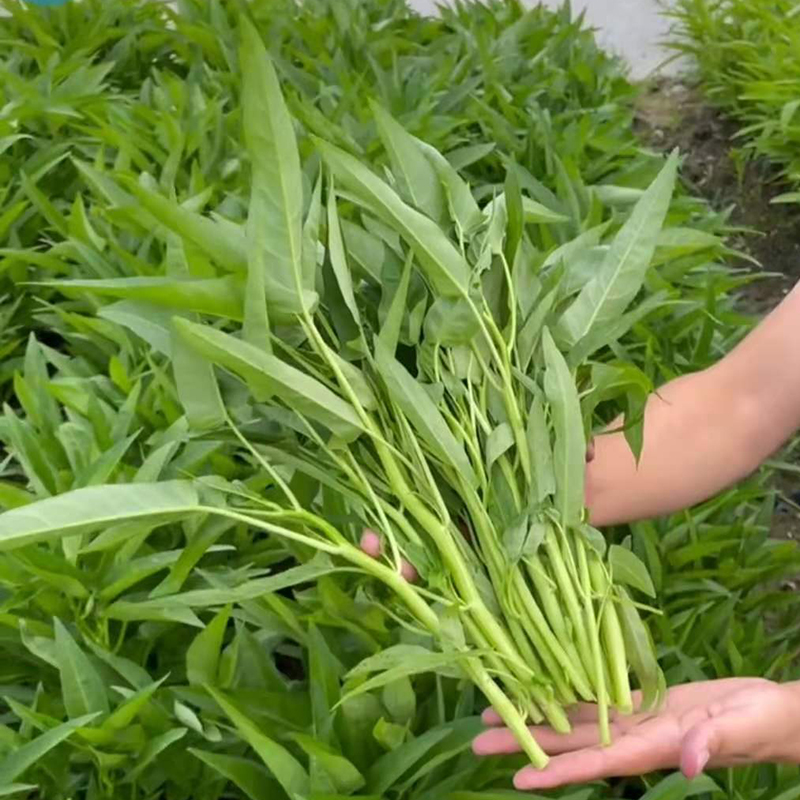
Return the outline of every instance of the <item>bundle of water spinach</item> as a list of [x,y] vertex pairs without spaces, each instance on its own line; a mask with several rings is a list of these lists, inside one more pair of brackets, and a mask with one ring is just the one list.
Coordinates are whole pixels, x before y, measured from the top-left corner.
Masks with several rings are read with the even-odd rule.
[[[342,568],[363,571],[365,589],[407,629],[407,641],[364,662],[348,677],[351,694],[371,690],[402,676],[429,670],[469,677],[501,716],[535,766],[548,761],[525,725],[543,721],[564,733],[570,729],[565,709],[579,701],[596,702],[603,739],[609,741],[609,710],[632,711],[631,674],[649,705],[658,701],[664,683],[632,591],[653,592],[646,569],[628,547],[612,546],[588,524],[584,508],[585,441],[599,404],[623,395],[635,417],[647,392],[647,377],[613,353],[613,346],[654,304],[635,304],[650,267],[671,198],[678,161],[673,155],[621,224],[590,197],[575,199],[590,209],[582,219],[553,208],[552,194],[511,163],[506,181],[482,207],[447,158],[407,133],[382,107],[374,106],[374,119],[385,147],[381,173],[355,155],[307,135],[289,113],[276,72],[254,27],[242,23],[242,128],[252,175],[247,224],[206,216],[161,194],[152,178],[95,180],[122,212],[138,201],[130,224],[154,225],[175,290],[171,360],[189,426],[199,435],[222,436],[260,469],[264,481],[239,485],[209,476],[177,482],[156,493],[153,483],[92,487],[35,503],[0,515],[0,545],[5,549],[27,545],[60,530],[64,537],[88,537],[109,519],[218,514],[287,541],[311,567],[296,580]],[[186,265],[198,253],[224,275],[216,280],[213,316],[204,312],[209,278],[193,276]],[[364,528],[380,530],[385,546],[382,559],[369,558],[358,546]],[[114,280],[76,282],[71,289],[114,296]],[[641,419],[625,426],[633,448],[641,447]],[[403,560],[415,565],[420,579],[411,584],[402,577]],[[127,278],[125,292],[140,279]]]

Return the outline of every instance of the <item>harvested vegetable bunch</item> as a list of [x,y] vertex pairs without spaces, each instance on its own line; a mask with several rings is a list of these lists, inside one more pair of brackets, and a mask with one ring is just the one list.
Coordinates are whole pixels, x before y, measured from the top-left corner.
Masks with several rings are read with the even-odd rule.
[[[503,191],[480,209],[465,181],[437,151],[411,136],[377,105],[374,116],[391,163],[385,181],[349,153],[318,139],[315,154],[302,166],[295,131],[272,64],[254,27],[242,23],[243,122],[253,177],[246,228],[171,204],[140,181],[126,187],[169,232],[168,256],[202,247],[221,263],[247,266],[242,315],[238,314],[233,280],[195,281],[197,312],[204,311],[202,290],[231,291],[230,319],[204,324],[195,313],[174,317],[174,373],[190,421],[199,431],[227,424],[270,480],[265,492],[219,479],[163,488],[157,507],[147,508],[145,484],[89,488],[81,521],[63,529],[74,535],[102,522],[105,508],[139,517],[195,513],[222,515],[293,542],[302,556],[344,560],[392,590],[387,601],[397,619],[436,648],[407,643],[369,658],[350,675],[353,694],[417,670],[464,674],[476,684],[510,728],[533,763],[543,767],[548,760],[526,728],[528,718],[568,731],[565,708],[579,700],[597,701],[604,740],[609,741],[608,708],[632,711],[629,670],[633,668],[647,703],[657,702],[663,683],[647,632],[623,583],[648,592],[648,574],[630,550],[607,545],[586,521],[583,508],[585,429],[598,403],[648,380],[630,364],[588,363],[592,354],[612,343],[637,320],[628,309],[643,284],[671,198],[677,162],[674,154],[608,245],[598,245],[609,221],[567,239],[544,260],[531,242],[529,228],[569,222],[541,202],[523,195],[512,167]],[[0,516],[3,548],[27,544],[38,537],[42,519],[75,500],[61,495]],[[386,562],[373,561],[357,545],[365,526],[379,529],[388,541]],[[564,261],[587,258],[583,282],[561,280]],[[414,562],[423,580],[412,586],[401,576],[401,558]],[[263,424],[278,421],[293,434],[268,443]],[[220,380],[215,367],[242,380],[248,392]],[[363,275],[377,276],[382,292],[376,297]]]

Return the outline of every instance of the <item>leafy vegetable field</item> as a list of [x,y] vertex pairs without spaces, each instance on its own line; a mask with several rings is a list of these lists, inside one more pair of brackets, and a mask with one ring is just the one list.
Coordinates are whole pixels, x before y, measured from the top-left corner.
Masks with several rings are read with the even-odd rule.
[[[509,789],[520,758],[478,759],[469,750],[487,699],[501,711],[535,762],[544,758],[525,731],[523,714],[565,727],[564,707],[580,697],[625,710],[633,685],[655,700],[666,684],[730,675],[794,676],[799,635],[796,596],[780,586],[800,565],[795,544],[768,538],[774,498],[763,475],[677,518],[598,533],[581,513],[586,436],[622,412],[633,451],[642,447],[641,408],[654,385],[717,360],[752,323],[736,307],[736,291],[753,278],[728,266],[727,219],[680,187],[678,154],[665,158],[644,148],[632,133],[634,88],[567,8],[555,13],[510,2],[458,5],[438,19],[422,19],[396,0],[255,0],[244,2],[90,0],[44,11],[5,0],[0,35],[0,155],[2,474],[0,481],[0,795],[36,798],[496,800],[524,796]],[[763,767],[721,773],[689,783],[677,775],[577,787],[556,794],[567,798],[792,798],[800,795],[798,769]],[[365,526],[383,532],[386,556],[372,561],[357,546]],[[412,586],[399,575],[401,557],[413,562],[422,579]]]
[[[738,136],[742,149],[748,154],[767,158],[780,168],[779,176],[795,188],[800,184],[800,127],[798,90],[800,86],[800,16],[796,4],[786,0],[773,0],[761,3],[750,0],[679,0],[669,12],[676,22],[673,47],[691,57],[697,68],[708,99],[740,123]],[[800,192],[788,191],[775,198],[774,202],[799,202]]]

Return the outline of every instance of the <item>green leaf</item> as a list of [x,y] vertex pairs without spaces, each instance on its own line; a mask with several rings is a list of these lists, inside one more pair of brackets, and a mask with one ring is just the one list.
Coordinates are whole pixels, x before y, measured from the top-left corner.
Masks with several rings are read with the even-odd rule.
[[434,728],[379,758],[370,771],[367,780],[367,787],[369,791],[379,794],[384,793],[398,781],[402,776],[422,759],[438,744],[450,735],[451,731],[446,728]]
[[82,470],[75,475],[74,488],[104,484],[110,480],[125,455],[139,435],[138,432],[116,442],[97,459],[87,465],[86,469]]
[[290,736],[309,757],[319,765],[329,777],[336,791],[345,794],[352,794],[365,785],[365,779],[358,770],[349,760],[338,754],[331,748],[317,741],[313,737],[299,733],[295,733]]
[[618,609],[623,631],[625,647],[629,662],[642,690],[642,710],[648,710],[656,706],[664,689],[664,677],[658,665],[650,633],[642,621],[637,608],[622,587],[617,587],[616,591],[619,597]]
[[677,153],[673,153],[652,185],[646,190],[612,243],[596,275],[583,289],[559,320],[556,335],[570,346],[575,345],[595,328],[621,315],[639,291],[656,248],[658,237],[669,207],[673,191],[678,163]]
[[462,170],[481,160],[491,153],[497,148],[497,144],[488,142],[479,144],[462,147],[451,151],[446,154],[446,158],[455,170]]
[[[453,652],[443,653],[432,652],[414,645],[396,645],[364,661],[348,674],[348,685],[358,677],[359,683],[350,689],[345,688],[345,693],[339,703],[343,703],[361,695],[383,687],[403,678],[427,672],[434,672],[449,677],[462,677],[463,673]],[[414,661],[403,660],[410,651],[414,653]],[[363,677],[372,672],[379,673],[362,681]]]
[[381,699],[391,718],[401,724],[410,726],[414,719],[417,710],[416,695],[412,682],[407,675],[384,686],[381,693]]
[[576,527],[580,524],[584,506],[584,491],[586,444],[579,398],[575,383],[564,358],[557,348],[549,331],[546,327],[543,332],[543,344],[546,368],[545,377],[545,391],[551,410],[555,432],[554,456],[556,504],[564,526]]
[[408,726],[392,723],[381,717],[376,723],[372,732],[375,739],[385,750],[394,750],[401,746],[406,740],[408,733]]
[[262,733],[253,722],[249,719],[221,693],[209,686],[208,691],[233,723],[241,736],[255,751],[289,796],[293,798],[297,795],[303,796],[308,794],[310,787],[309,775],[299,762],[282,746]]
[[162,752],[181,739],[186,735],[188,729],[180,727],[171,729],[149,740],[146,746],[138,756],[136,765],[126,776],[124,782],[129,783],[134,782]]
[[480,321],[469,302],[464,298],[439,297],[434,301],[425,317],[424,326],[426,340],[447,346],[469,345],[479,328]]
[[447,159],[436,149],[423,141],[416,139],[417,144],[433,166],[443,186],[452,219],[458,226],[462,235],[471,232],[481,224],[483,216],[480,208],[474,198],[468,184],[461,178],[456,170]]
[[127,300],[123,300],[101,307],[97,313],[99,317],[109,320],[130,330],[142,339],[154,350],[168,357],[172,357],[171,324],[173,311],[147,303],[138,302]]
[[177,203],[133,181],[129,181],[125,184],[132,194],[131,201],[137,202],[152,215],[154,219],[174,233],[195,245],[218,265],[228,272],[244,274],[246,266],[246,242],[244,231],[237,226],[226,225],[191,211]]
[[655,598],[656,594],[651,578],[646,567],[632,551],[618,545],[610,545],[608,559],[612,571],[612,575],[615,582],[630,586],[641,591],[650,597]]
[[494,428],[486,439],[485,451],[486,455],[486,468],[488,474],[494,462],[512,447],[514,443],[513,431],[508,423],[504,423]]
[[155,484],[142,483],[87,487],[32,503],[0,514],[0,552],[41,541],[59,538],[126,520],[141,518],[155,518],[165,521],[191,513],[199,506],[198,496],[192,484],[184,481],[168,481]]
[[109,715],[101,726],[103,730],[114,731],[122,731],[131,724],[142,709],[146,707],[150,699],[166,679],[165,677],[146,686],[132,695]]
[[228,755],[189,748],[188,751],[235,785],[251,800],[282,800],[289,797],[263,766],[247,759]]
[[0,797],[4,797],[20,793],[28,793],[39,788],[35,785],[13,783],[0,788]]
[[87,280],[82,279],[50,281],[42,284],[62,289],[67,292],[80,291],[137,301],[175,310],[200,313],[240,321],[243,316],[243,283],[240,278],[230,277],[210,279],[177,279],[165,277],[129,278]]
[[424,388],[379,342],[376,351],[376,366],[386,385],[389,395],[412,424],[427,446],[441,462],[455,470],[471,485],[476,485],[477,479],[465,451],[448,426],[444,418]]
[[171,343],[173,371],[179,400],[184,409],[191,430],[202,431],[218,429],[226,423],[227,415],[212,364],[189,346],[177,333],[173,332]]
[[302,253],[304,277],[303,284],[312,287],[316,285],[320,244],[321,199],[322,189],[322,170],[319,175],[315,184],[310,204],[303,227]]
[[398,232],[414,250],[428,278],[438,294],[450,297],[466,296],[469,288],[470,272],[468,264],[447,237],[434,222],[402,201],[396,192],[354,157],[327,143],[317,141],[317,146],[338,180],[352,192],[363,205]]
[[96,656],[110,667],[115,672],[126,680],[130,685],[138,690],[143,690],[152,685],[152,679],[148,672],[131,660],[114,654],[107,651],[90,641],[89,640],[88,646]]
[[526,429],[529,451],[532,455],[533,468],[535,480],[535,498],[538,504],[556,492],[556,478],[553,463],[553,451],[543,403],[537,392],[533,398],[529,409]]
[[69,225],[67,220],[51,201],[36,185],[29,175],[23,172],[20,175],[21,186],[33,204],[53,229],[63,237],[69,236]]
[[64,705],[70,717],[74,719],[96,714],[107,714],[109,710],[108,699],[103,681],[90,660],[77,644],[60,620],[55,619],[54,623],[56,644]]
[[406,308],[411,271],[411,257],[406,259],[399,283],[392,298],[388,313],[377,339],[376,350],[380,349],[391,356],[395,354],[400,337],[403,319]]
[[505,255],[508,265],[513,265],[524,233],[523,198],[520,188],[516,165],[512,162],[508,167],[505,181],[503,197],[505,201],[505,207],[507,220]]
[[503,545],[511,563],[515,564],[526,558],[533,558],[543,542],[548,530],[547,525],[538,519],[530,519],[529,514],[522,514],[506,529],[503,535]]
[[331,650],[325,638],[316,625],[309,626],[308,636],[309,690],[314,721],[314,733],[318,740],[326,744],[331,742],[334,722],[334,708],[339,701],[340,689],[341,665]]
[[36,764],[50,751],[72,735],[78,729],[83,727],[96,718],[97,714],[92,714],[87,716],[71,720],[47,731],[36,738],[12,751],[0,761],[0,786],[6,786],[11,783],[28,769]]
[[389,155],[401,196],[434,221],[440,221],[443,215],[443,205],[442,188],[436,171],[415,140],[389,113],[373,101],[371,107],[381,139]]
[[176,318],[174,323],[181,336],[196,350],[211,361],[231,371],[247,382],[256,399],[262,402],[276,395],[291,408],[321,423],[343,440],[352,441],[360,435],[362,428],[360,420],[351,406],[325,386],[307,374],[231,335],[207,326],[189,322],[184,319]]
[[196,636],[189,647],[186,654],[186,665],[187,677],[190,685],[216,685],[218,666],[225,632],[231,613],[231,605],[222,609],[212,620],[203,631]]
[[699,795],[714,794],[721,792],[720,787],[713,779],[706,775],[700,775],[693,779],[689,779],[678,772],[664,778],[642,795],[641,800],[682,800]]
[[[245,16],[240,22],[241,37],[240,61],[243,77],[242,99],[244,136],[251,163],[252,175],[248,235],[249,244],[264,254],[248,267],[253,270],[258,263],[287,294],[294,294],[298,313],[308,306],[308,298],[303,291],[313,289],[303,268],[302,247],[302,183],[300,162],[293,122],[283,97],[276,73],[258,32]],[[271,293],[267,284],[267,299]]]
[[327,207],[328,243],[328,253],[330,264],[343,300],[355,323],[360,327],[361,323],[360,316],[354,293],[351,273],[347,261],[338,214],[336,196],[333,181],[331,181]]

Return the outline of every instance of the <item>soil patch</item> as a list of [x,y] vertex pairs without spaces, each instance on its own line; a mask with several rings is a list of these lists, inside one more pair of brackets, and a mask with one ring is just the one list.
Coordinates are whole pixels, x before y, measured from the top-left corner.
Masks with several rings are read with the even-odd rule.
[[[762,315],[773,309],[800,278],[800,208],[796,205],[773,205],[770,201],[776,196],[790,190],[778,177],[775,170],[763,161],[743,158],[740,140],[736,139],[737,125],[707,103],[696,86],[681,79],[663,78],[648,86],[638,99],[636,125],[638,132],[650,147],[665,151],[678,147],[684,159],[683,176],[694,193],[704,198],[717,210],[730,209],[730,224],[737,229],[730,241],[732,246],[758,262],[758,268],[744,259],[739,265],[764,272],[764,277],[745,288],[741,296],[741,307],[748,313]],[[800,540],[800,478],[793,474],[782,473],[775,476],[775,486],[780,496],[789,502],[779,502],[772,524],[772,534],[775,538]],[[792,461],[799,462],[796,451]]]
[[800,210],[797,205],[772,205],[772,198],[789,190],[779,179],[774,169],[762,161],[746,159],[741,154],[741,142],[736,138],[737,126],[706,103],[695,86],[677,79],[660,79],[642,93],[637,104],[637,129],[651,147],[666,151],[678,147],[684,159],[683,176],[695,193],[705,198],[717,209],[731,209],[730,222],[734,227],[746,229],[731,238],[732,245],[755,259],[763,272],[777,274],[752,283],[743,293],[743,307],[749,312],[763,314],[773,308],[800,278]]

